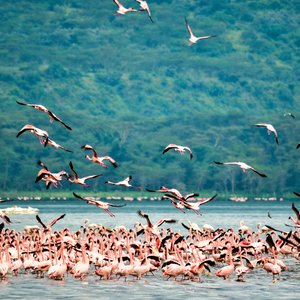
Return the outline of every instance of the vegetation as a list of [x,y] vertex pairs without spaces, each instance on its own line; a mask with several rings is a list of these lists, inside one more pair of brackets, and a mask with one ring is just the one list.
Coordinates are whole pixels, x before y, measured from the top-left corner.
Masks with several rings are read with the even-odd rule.
[[[300,153],[295,148],[300,139],[299,90],[300,61],[299,57],[300,35],[299,1],[292,0],[223,0],[182,1],[168,0],[148,0],[155,24],[151,23],[146,13],[130,13],[124,16],[113,16],[117,9],[112,0],[106,1],[45,0],[35,1],[18,0],[1,3],[0,38],[0,85],[2,98],[0,103],[1,191],[46,191],[43,183],[33,184],[39,168],[36,163],[39,158],[54,172],[64,169],[69,172],[68,164],[71,160],[80,176],[103,173],[102,177],[90,180],[91,192],[121,190],[104,184],[106,180],[120,180],[132,174],[134,185],[155,189],[163,185],[189,192],[249,193],[254,194],[267,193],[280,195],[299,189],[297,179],[300,174]],[[73,149],[73,153],[41,146],[35,136],[25,133],[16,139],[16,133],[24,124],[32,124],[48,131],[51,138],[68,149]],[[86,153],[79,148],[86,143],[92,145],[100,155],[111,155],[120,165],[116,170],[111,167],[105,169],[86,160]],[[41,112],[16,104],[15,100],[45,105],[74,129],[70,132],[56,122],[50,125],[48,116]],[[244,174],[239,168],[214,165],[213,160],[226,161],[244,161],[267,175],[266,180],[251,172]],[[195,155],[193,160],[173,152],[162,155],[162,151],[169,142],[189,146]],[[202,41],[188,48],[188,35],[184,20],[185,15],[196,35],[218,34],[216,38]],[[257,122],[272,123],[278,131],[280,146],[276,145],[273,136],[268,136],[266,130],[250,126]],[[64,184],[60,191],[84,190],[69,184]],[[123,0],[124,6],[139,6],[132,0]],[[287,112],[294,112],[296,119],[283,115]]]

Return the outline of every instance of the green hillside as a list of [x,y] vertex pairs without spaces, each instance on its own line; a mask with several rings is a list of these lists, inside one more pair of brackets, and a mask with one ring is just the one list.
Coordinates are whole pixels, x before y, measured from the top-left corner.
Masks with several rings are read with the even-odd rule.
[[[102,173],[102,177],[90,180],[91,190],[98,191],[123,190],[103,184],[107,180],[120,180],[132,174],[134,185],[156,189],[162,185],[178,188],[184,192],[252,193],[289,194],[300,189],[297,179],[300,175],[300,150],[295,150],[300,138],[300,114],[299,87],[300,1],[259,0],[255,1],[206,0],[198,1],[148,0],[154,22],[152,24],[145,12],[129,13],[123,16],[114,16],[117,7],[112,0],[95,0],[35,1],[17,0],[0,3],[0,81],[1,95],[0,150],[1,191],[45,191],[44,183],[33,184],[39,168],[36,163],[40,158],[53,173],[63,169],[70,172],[68,165],[71,160],[80,176]],[[40,145],[37,137],[26,132],[17,139],[16,133],[26,124],[32,124],[49,132],[50,138],[75,152],[71,153]],[[91,144],[100,155],[110,155],[118,162],[119,168],[113,169],[111,165],[105,169],[86,160],[84,156],[88,153],[79,148],[85,144]],[[34,109],[16,104],[16,100],[24,102],[42,104],[51,110],[74,129],[70,132],[57,122],[51,124],[47,115]],[[263,179],[251,172],[244,173],[237,167],[214,165],[213,161],[244,161],[269,176]],[[170,143],[189,146],[194,154],[194,160],[171,151],[162,156],[163,148]],[[185,16],[196,36],[217,34],[216,38],[201,41],[189,47]],[[274,138],[265,129],[251,126],[256,123],[272,123],[278,132],[280,146],[276,145]],[[82,189],[65,182],[60,191]],[[132,0],[123,0],[124,6],[138,8],[138,3]],[[292,111],[296,119],[283,115]]]

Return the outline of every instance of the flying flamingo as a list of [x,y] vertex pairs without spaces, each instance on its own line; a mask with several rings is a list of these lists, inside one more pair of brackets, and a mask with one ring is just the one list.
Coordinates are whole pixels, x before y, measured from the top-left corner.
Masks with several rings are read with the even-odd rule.
[[194,158],[193,157],[193,156],[192,152],[190,148],[186,146],[182,146],[174,144],[170,144],[166,146],[162,153],[163,154],[164,154],[170,150],[173,149],[174,151],[178,151],[182,156],[186,150],[187,151],[190,153],[190,159]]
[[45,147],[48,146],[54,147],[56,149],[61,149],[67,152],[71,152],[71,153],[74,151],[69,150],[55,142],[55,141],[49,138],[48,137],[48,141],[49,142],[45,143]]
[[113,0],[118,7],[118,9],[115,15],[117,16],[118,15],[124,15],[129,12],[138,12],[138,10],[131,7],[127,8],[126,8],[120,3],[121,2],[117,0]]
[[129,176],[123,180],[118,182],[107,181],[104,183],[118,186],[128,187],[131,187],[137,190],[141,190],[141,188],[136,186],[134,186],[129,183],[132,178],[131,174],[130,176]]
[[85,201],[89,204],[95,205],[100,208],[101,208],[105,211],[112,217],[116,216],[109,210],[109,207],[121,207],[126,206],[126,204],[120,205],[113,204],[108,202],[99,201],[92,197],[82,197],[79,195],[73,192],[73,195],[77,198]]
[[81,185],[87,187],[89,187],[89,185],[85,184],[85,181],[92,178],[96,178],[102,175],[102,174],[93,175],[87,176],[80,178],[79,178],[77,173],[74,169],[72,162],[70,160],[69,166],[74,176],[74,179],[72,179],[68,178],[69,181],[73,183]]
[[144,226],[144,230],[149,231],[150,233],[158,235],[159,233],[159,227],[165,223],[176,223],[177,221],[177,220],[170,218],[165,218],[159,219],[154,225],[150,220],[149,215],[139,210],[138,213],[138,215],[146,219],[147,223],[147,226]]
[[264,123],[257,123],[259,124],[255,124],[252,126],[261,127],[265,127],[267,129],[268,133],[269,136],[271,133],[272,132],[274,134],[277,145],[279,145],[278,136],[278,134],[276,130],[273,125]]
[[259,172],[249,165],[243,162],[222,162],[214,161],[215,164],[222,165],[235,165],[239,166],[242,170],[244,172],[246,172],[246,170],[250,170],[254,172],[260,176],[263,177],[267,177],[266,175]]
[[188,23],[186,18],[185,17],[185,21],[187,29],[190,35],[189,40],[189,46],[191,46],[191,45],[196,43],[200,40],[208,39],[214,37],[216,37],[216,35],[212,35],[197,37],[194,35],[190,26]]
[[149,17],[152,23],[154,23],[154,22],[151,15],[150,9],[148,5],[147,1],[141,0],[134,0],[140,4],[140,8],[142,8],[138,11],[147,11]]
[[47,144],[49,139],[49,135],[47,131],[40,129],[30,124],[26,124],[26,125],[22,127],[19,131],[16,136],[17,138],[22,134],[27,131],[31,131],[29,132],[35,135],[38,136],[39,140],[40,140],[40,144]]
[[117,168],[118,166],[115,160],[109,156],[107,156],[99,157],[93,147],[87,144],[81,147],[81,149],[87,150],[91,150],[93,152],[93,156],[91,157],[87,155],[85,157],[89,160],[95,163],[97,163],[101,165],[102,167],[107,168],[107,166],[102,162],[106,160],[107,160],[112,164],[114,168]]
[[65,214],[63,214],[59,216],[54,219],[46,225],[43,223],[39,216],[40,215],[36,215],[36,219],[42,226],[44,230],[50,230],[52,226],[56,224],[56,222],[64,218]]
[[50,118],[50,121],[52,124],[53,120],[54,120],[59,122],[68,129],[71,130],[73,129],[67,125],[57,116],[49,110],[44,106],[39,104],[29,104],[17,101],[16,101],[18,104],[30,107],[34,107],[33,108],[46,113],[48,114]]
[[[171,189],[164,186],[161,186],[160,189],[156,190],[147,189],[145,190],[149,192],[164,193],[170,193],[176,197],[180,198],[183,197],[181,193],[176,189],[172,188]],[[195,193],[194,195],[196,195]]]

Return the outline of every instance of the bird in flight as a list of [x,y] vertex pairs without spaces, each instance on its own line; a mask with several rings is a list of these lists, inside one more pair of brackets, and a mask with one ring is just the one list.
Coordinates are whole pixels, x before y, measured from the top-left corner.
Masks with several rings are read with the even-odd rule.
[[50,123],[54,122],[52,121],[54,120],[59,122],[65,127],[70,130],[72,130],[72,128],[66,124],[57,116],[52,112],[45,107],[45,106],[37,104],[32,104],[24,103],[19,101],[15,101],[19,104],[24,106],[33,107],[33,108],[46,113],[49,115],[50,119]]
[[44,145],[46,146],[44,147],[49,146],[54,147],[56,149],[61,149],[67,152],[71,152],[71,153],[74,151],[69,150],[55,142],[55,141],[49,138],[48,139],[47,145],[46,142]]
[[77,173],[74,169],[72,162],[70,160],[69,166],[74,176],[74,179],[72,179],[68,178],[69,181],[73,183],[81,185],[86,187],[90,187],[84,182],[89,179],[98,177],[102,175],[102,174],[93,175],[87,176],[80,178],[79,178]]
[[38,136],[40,143],[45,145],[47,144],[49,139],[49,135],[47,131],[40,129],[30,124],[26,124],[26,125],[22,127],[19,131],[16,136],[17,138],[25,132],[28,131],[33,134],[37,136]]
[[104,183],[118,186],[129,187],[131,187],[137,190],[141,190],[141,188],[136,186],[131,185],[129,182],[131,181],[132,177],[133,176],[129,176],[123,180],[118,182],[107,181]]
[[196,37],[193,33],[191,28],[189,24],[188,23],[187,19],[185,17],[185,21],[187,29],[190,35],[189,40],[189,46],[191,46],[191,45],[196,43],[200,40],[209,39],[209,38],[216,37],[216,35],[212,35]]
[[241,171],[246,172],[246,170],[250,170],[254,172],[260,176],[263,177],[268,177],[264,174],[259,172],[255,169],[249,165],[243,162],[222,162],[214,161],[215,164],[222,165],[236,165],[238,166],[243,170]]
[[288,112],[284,114],[284,117],[289,116],[293,118],[294,119],[295,119],[295,115],[290,112]]
[[129,12],[138,12],[138,10],[131,7],[127,8],[126,8],[120,3],[121,2],[117,0],[113,0],[118,7],[118,9],[115,15],[124,15]]
[[63,214],[54,219],[46,225],[43,223],[39,216],[40,215],[36,215],[36,217],[37,221],[41,224],[44,230],[50,230],[52,226],[56,224],[56,222],[60,220],[65,217],[65,214]]
[[97,198],[91,197],[82,197],[79,195],[73,192],[73,195],[77,198],[85,201],[89,204],[95,205],[96,206],[102,209],[108,213],[111,217],[112,217],[116,216],[109,210],[109,207],[122,207],[126,206],[126,204],[120,205],[113,204],[108,202],[104,202],[96,199]]
[[276,130],[273,125],[265,123],[257,123],[259,124],[255,124],[252,126],[261,127],[265,127],[267,129],[268,133],[269,136],[271,133],[272,132],[274,134],[277,145],[279,145],[278,136],[278,134]]
[[107,167],[104,163],[106,160],[110,162],[115,169],[116,167],[117,169],[118,165],[114,159],[112,157],[108,156],[104,156],[102,157],[98,156],[96,152],[93,147],[87,144],[81,147],[81,149],[87,150],[91,150],[93,152],[93,156],[91,157],[88,155],[85,156],[87,159],[93,162],[101,165],[102,167],[107,168]]
[[174,144],[170,144],[166,146],[162,153],[163,154],[164,154],[170,150],[178,151],[182,156],[186,150],[187,151],[190,153],[190,159],[194,158],[193,157],[193,154],[190,148],[186,146],[181,146]]
[[147,2],[148,1],[140,0],[134,0],[140,4],[140,10],[138,11],[145,11],[147,12],[150,19],[153,24],[154,22],[152,18],[149,6]]

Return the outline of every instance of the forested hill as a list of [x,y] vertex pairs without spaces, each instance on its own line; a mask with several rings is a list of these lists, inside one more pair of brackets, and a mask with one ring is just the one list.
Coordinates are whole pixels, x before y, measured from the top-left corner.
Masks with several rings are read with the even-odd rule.
[[[299,82],[300,66],[300,2],[295,0],[259,0],[255,1],[205,0],[200,1],[148,0],[154,23],[149,20],[146,12],[133,12],[115,17],[117,7],[112,0],[61,0],[33,0],[2,1],[0,8],[0,56],[1,120],[0,124],[1,146],[0,164],[1,174],[0,189],[4,191],[45,190],[44,183],[33,184],[39,168],[36,162],[41,159],[53,173],[63,169],[70,172],[68,165],[71,160],[80,176],[103,173],[102,177],[88,181],[94,191],[114,190],[103,183],[107,180],[120,180],[132,174],[134,184],[142,187],[157,188],[163,185],[187,192],[216,191],[221,194],[226,192],[263,193],[288,193],[299,190],[298,179],[300,175],[300,149],[295,150],[300,138]],[[48,131],[51,138],[74,153],[39,145],[38,138],[27,132],[16,139],[16,133],[26,124],[31,124]],[[106,169],[85,160],[86,151],[79,148],[85,144],[91,144],[100,155],[111,155],[120,165],[114,170],[111,165]],[[41,104],[51,110],[74,129],[69,131],[57,122],[50,123],[47,114],[15,103],[18,101]],[[244,161],[269,177],[263,179],[252,172],[243,173],[237,166],[215,166],[214,161]],[[171,151],[162,156],[163,148],[170,143],[189,146],[195,155],[193,159]],[[189,47],[185,16],[195,35],[218,35]],[[268,136],[266,129],[250,126],[256,123],[271,123],[277,128],[280,145],[276,145],[273,135]],[[121,0],[124,6],[138,8],[139,4],[132,0]],[[73,190],[78,188],[65,183],[61,190]],[[283,115],[291,111],[296,119]]]

